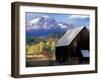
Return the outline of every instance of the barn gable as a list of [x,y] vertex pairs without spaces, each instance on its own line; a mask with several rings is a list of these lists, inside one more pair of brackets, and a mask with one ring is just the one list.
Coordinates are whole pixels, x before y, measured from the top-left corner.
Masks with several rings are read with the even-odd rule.
[[65,46],[71,45],[69,44],[74,40],[72,39],[76,39],[75,38],[84,27],[83,25],[82,27],[78,27],[73,29],[68,30],[65,34],[66,35],[62,36],[63,37],[59,40],[58,41],[56,47]]

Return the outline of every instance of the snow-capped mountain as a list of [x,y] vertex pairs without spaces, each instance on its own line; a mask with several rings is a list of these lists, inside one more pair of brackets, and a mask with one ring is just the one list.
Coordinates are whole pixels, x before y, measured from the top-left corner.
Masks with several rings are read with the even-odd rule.
[[34,17],[33,19],[26,23],[26,29],[28,30],[32,30],[32,29],[36,30],[43,29],[59,29],[57,28],[62,29],[64,28],[65,29],[73,28],[73,26],[69,24],[64,23],[60,21],[56,21],[55,19],[48,16],[36,16],[38,17]]
[[35,17],[31,20],[27,22],[26,23],[26,33],[27,35],[38,36],[47,36],[52,34],[55,33],[65,32],[69,29],[73,28],[73,25],[64,23],[65,22],[58,21],[53,18],[52,18],[48,16],[38,16],[36,17]]

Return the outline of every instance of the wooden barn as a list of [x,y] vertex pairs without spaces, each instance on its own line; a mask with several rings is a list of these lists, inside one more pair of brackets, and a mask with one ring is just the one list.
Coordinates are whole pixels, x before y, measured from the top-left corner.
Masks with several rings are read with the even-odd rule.
[[83,27],[79,27],[72,29],[68,30],[60,40],[58,40],[56,47],[56,54],[55,52],[56,56],[56,62],[60,64],[84,64],[82,63],[87,64],[89,63],[89,30],[85,27],[81,26]]

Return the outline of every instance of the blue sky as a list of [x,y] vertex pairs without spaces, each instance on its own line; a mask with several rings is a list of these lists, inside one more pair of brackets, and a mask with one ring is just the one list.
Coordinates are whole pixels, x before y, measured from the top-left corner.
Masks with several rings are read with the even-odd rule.
[[89,15],[85,15],[79,14],[81,15],[77,14],[65,14],[51,13],[38,13],[30,12],[26,12],[25,19],[26,17],[26,22],[27,22],[33,19],[34,17],[39,16],[48,16],[53,18],[57,21],[62,21],[62,22],[74,25],[76,27],[83,26],[87,26],[87,28],[89,28],[90,16]]

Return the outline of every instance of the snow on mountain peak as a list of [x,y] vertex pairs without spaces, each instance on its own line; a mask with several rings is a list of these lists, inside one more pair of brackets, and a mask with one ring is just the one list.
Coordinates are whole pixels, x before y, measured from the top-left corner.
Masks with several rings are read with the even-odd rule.
[[61,28],[66,28],[68,26],[61,26]]
[[29,25],[36,24],[42,19],[39,17],[35,17],[35,18],[31,20],[27,23],[29,23]]
[[33,30],[46,29],[57,29],[57,28],[61,29],[65,29],[66,28],[67,29],[68,28],[68,24],[61,22],[56,21],[55,19],[50,17],[46,15],[42,15],[44,16],[39,16],[35,17],[26,24],[26,29],[28,30],[35,29]]
[[46,19],[51,18],[49,16],[45,15],[43,16],[42,17]]

